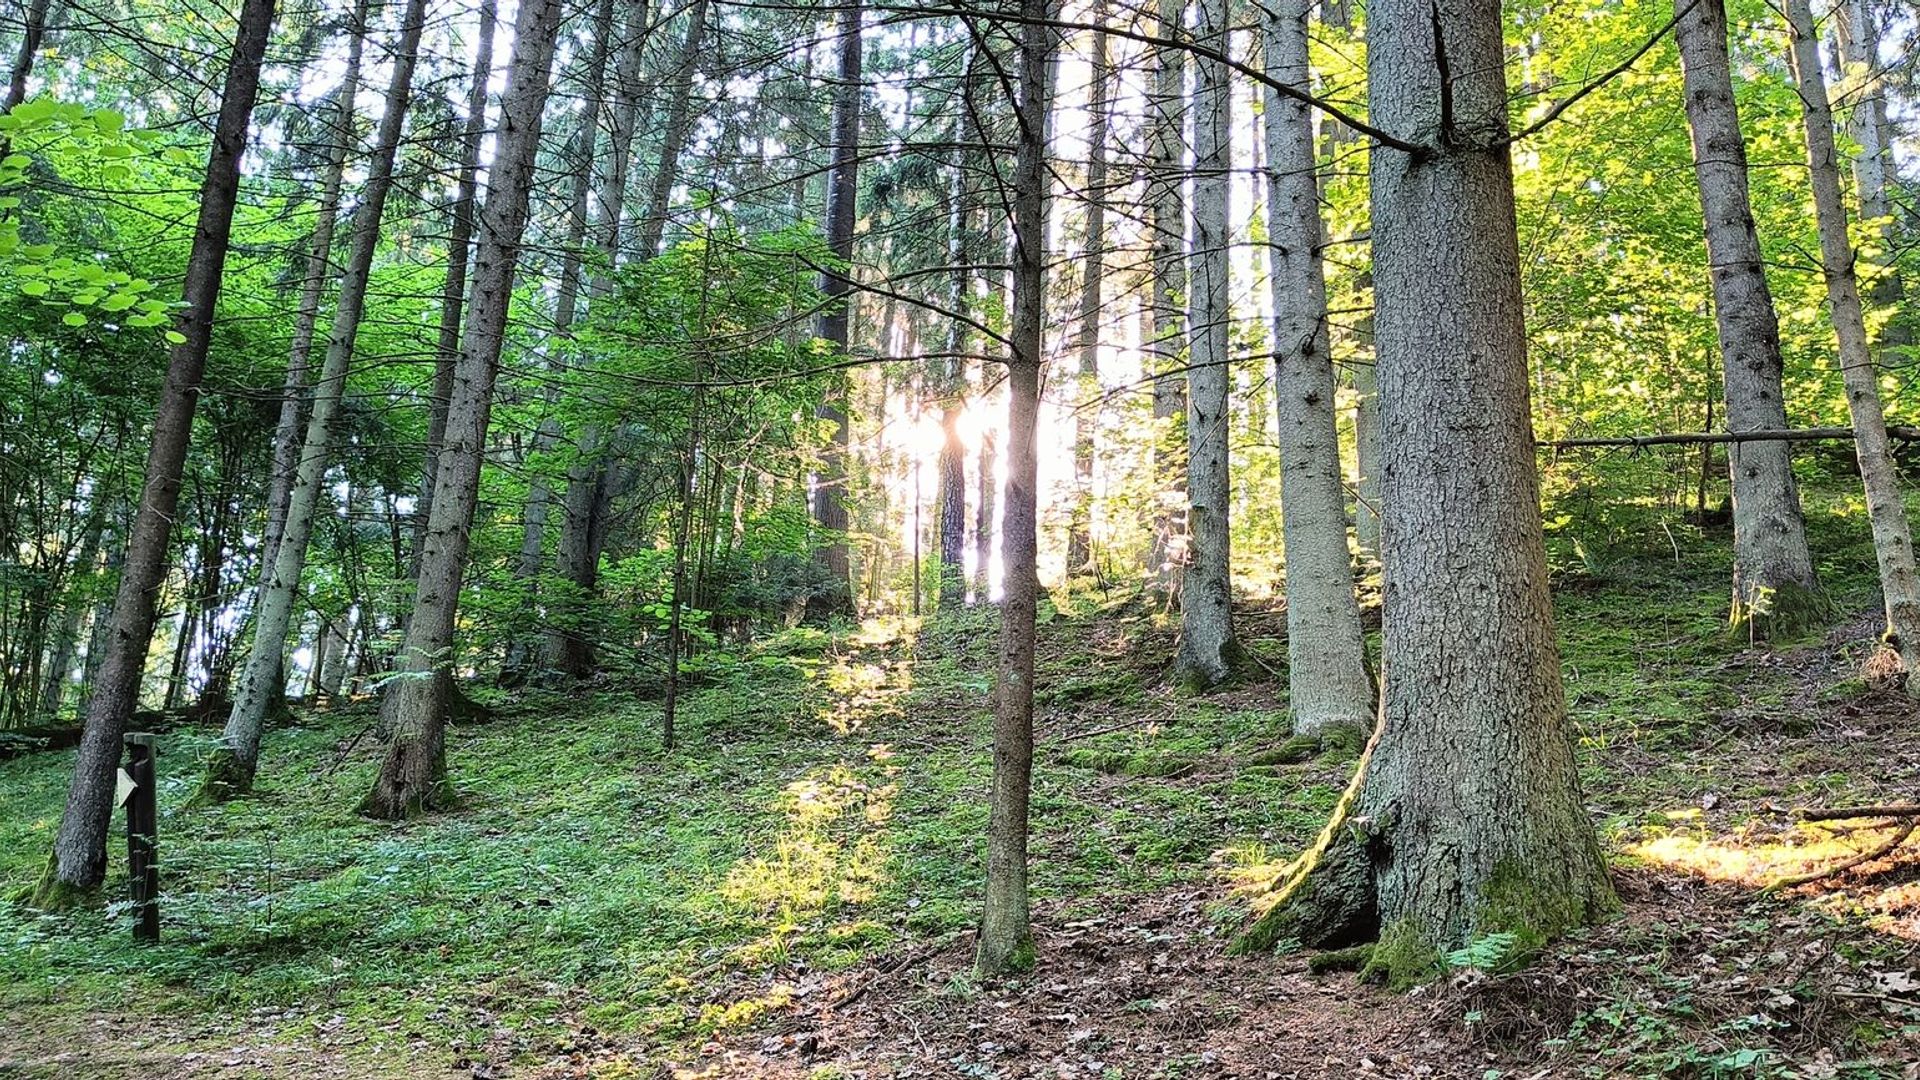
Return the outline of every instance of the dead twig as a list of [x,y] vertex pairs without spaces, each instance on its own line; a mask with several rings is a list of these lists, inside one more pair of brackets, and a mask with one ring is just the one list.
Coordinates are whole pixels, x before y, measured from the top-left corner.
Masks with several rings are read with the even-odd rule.
[[1831,877],[1889,854],[1907,840],[1920,825],[1920,821],[1909,819],[1903,822],[1897,832],[1889,839],[1880,845],[1826,868],[1780,879],[1767,886],[1766,891],[1771,892],[1800,886]]

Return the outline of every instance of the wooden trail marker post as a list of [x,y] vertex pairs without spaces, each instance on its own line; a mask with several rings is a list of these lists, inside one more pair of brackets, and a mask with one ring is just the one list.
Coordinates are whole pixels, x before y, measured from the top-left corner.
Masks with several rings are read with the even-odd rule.
[[133,915],[133,935],[136,941],[155,942],[159,941],[159,865],[157,853],[157,800],[155,762],[156,735],[148,733],[129,733],[123,738],[129,754],[120,776],[120,801],[127,809],[129,875],[132,883]]

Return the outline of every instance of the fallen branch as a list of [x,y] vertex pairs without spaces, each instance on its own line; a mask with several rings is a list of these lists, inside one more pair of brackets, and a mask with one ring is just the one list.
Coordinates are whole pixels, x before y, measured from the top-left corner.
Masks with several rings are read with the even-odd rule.
[[1920,817],[1920,804],[1891,804],[1887,805],[1845,807],[1825,809],[1805,808],[1794,811],[1795,816],[1803,821],[1819,822],[1868,818],[1887,818]]
[[1899,830],[1889,839],[1877,847],[1858,854],[1839,863],[1822,869],[1780,879],[1768,885],[1765,891],[1770,892],[1796,887],[1834,876],[1887,855],[1900,846],[1920,826],[1920,822],[1909,818],[1903,822]]
[[[1851,427],[1817,427],[1797,429],[1767,429],[1738,432],[1702,432],[1668,433],[1638,436],[1580,438],[1536,441],[1538,447],[1550,449],[1594,448],[1641,448],[1666,445],[1689,445],[1758,442],[1792,442],[1855,439],[1855,433]],[[1888,426],[1888,434],[1895,439],[1910,441],[1920,440],[1920,427]]]

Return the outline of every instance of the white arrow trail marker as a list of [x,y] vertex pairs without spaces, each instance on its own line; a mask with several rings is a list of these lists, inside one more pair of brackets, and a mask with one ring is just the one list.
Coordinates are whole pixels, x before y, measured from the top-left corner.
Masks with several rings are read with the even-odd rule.
[[135,780],[123,766],[117,772],[116,795],[116,806],[124,806],[138,786]]

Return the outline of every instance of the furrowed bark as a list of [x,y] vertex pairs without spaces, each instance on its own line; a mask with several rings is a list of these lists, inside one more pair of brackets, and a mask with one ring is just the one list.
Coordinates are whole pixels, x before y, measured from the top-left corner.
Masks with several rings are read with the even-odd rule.
[[[815,334],[839,354],[845,354],[850,343],[849,318],[861,127],[862,80],[861,1],[853,0],[840,10],[840,60],[833,112],[832,158],[828,175],[826,242],[831,254],[843,266],[822,276],[824,304]],[[836,380],[815,415],[829,426],[829,440],[821,455],[812,495],[814,523],[824,536],[814,556],[829,584],[807,599],[807,617],[812,623],[855,614],[850,575],[850,557],[845,535],[848,525],[846,473],[851,437],[844,382]]]

